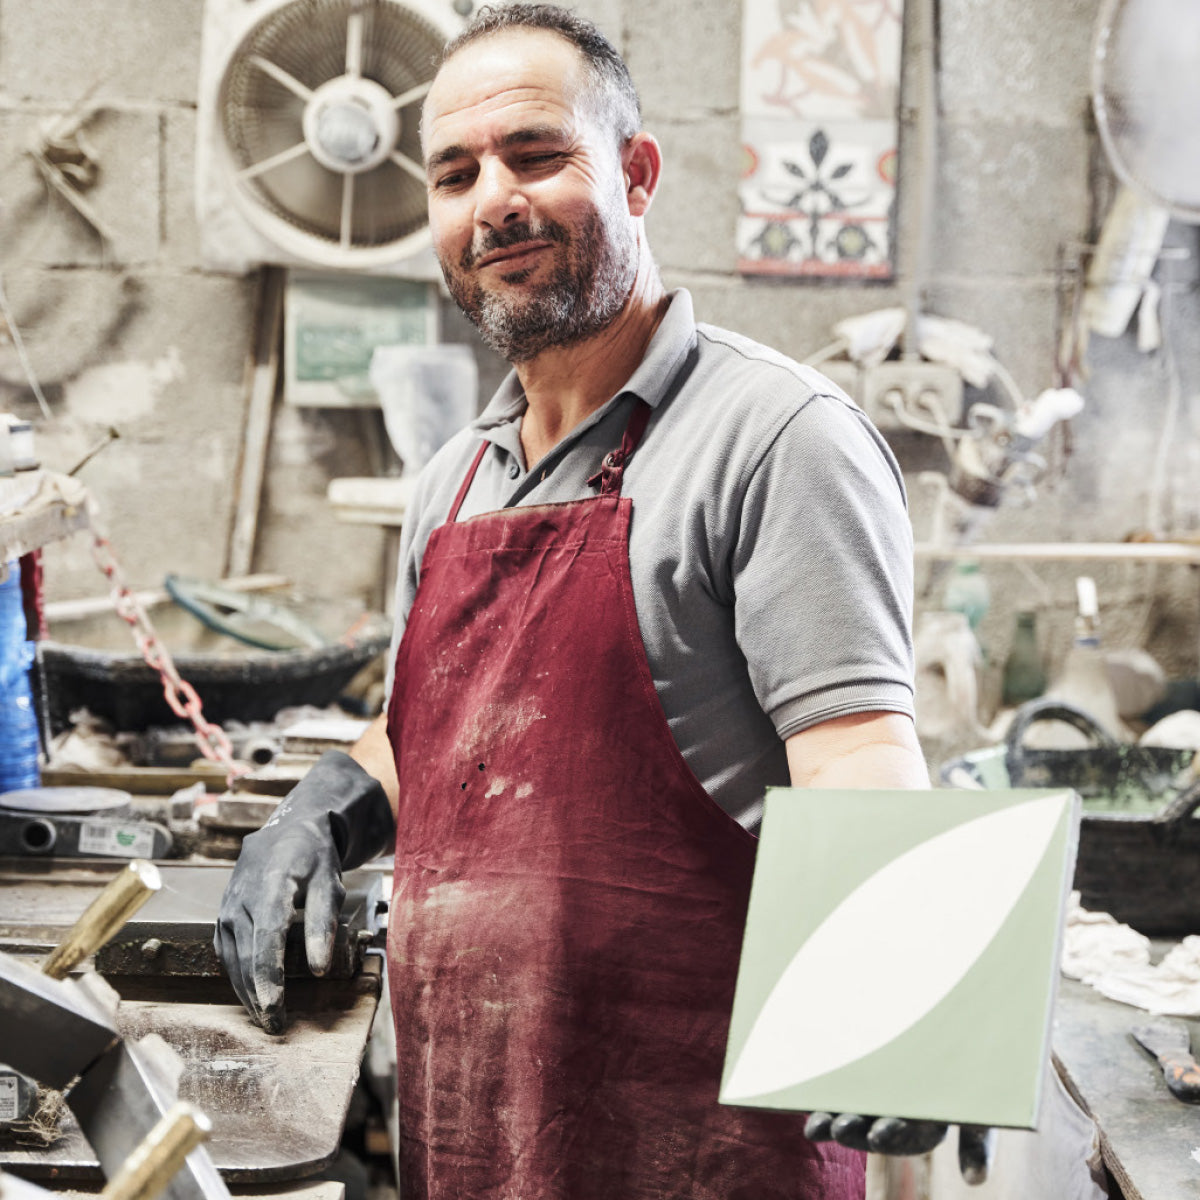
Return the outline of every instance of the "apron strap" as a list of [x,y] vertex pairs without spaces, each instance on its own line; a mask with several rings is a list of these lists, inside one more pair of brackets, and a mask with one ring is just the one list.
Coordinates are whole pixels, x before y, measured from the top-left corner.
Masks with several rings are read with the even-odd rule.
[[488,441],[483,441],[470,466],[461,484],[447,517],[447,523],[451,524],[456,521],[460,509],[468,493],[479,466],[489,445]]
[[608,453],[602,461],[602,470],[588,480],[588,486],[594,486],[599,482],[601,495],[620,495],[624,469],[646,430],[652,411],[649,405],[639,397],[624,432],[620,448]]
[[[639,397],[625,429],[620,447],[608,453],[603,460],[601,470],[586,481],[590,487],[600,483],[600,495],[619,495],[624,468],[642,438],[652,414],[652,408]],[[462,482],[448,514],[447,523],[455,522],[489,444],[484,440],[475,456]]]

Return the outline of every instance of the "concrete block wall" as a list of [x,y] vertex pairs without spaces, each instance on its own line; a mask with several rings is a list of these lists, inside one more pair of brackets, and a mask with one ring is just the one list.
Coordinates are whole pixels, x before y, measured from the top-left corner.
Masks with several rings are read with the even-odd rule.
[[[56,417],[37,431],[47,465],[66,467],[111,423],[122,439],[84,469],[136,584],[150,587],[170,569],[217,576],[225,561],[244,415],[243,369],[252,334],[257,280],[207,273],[199,260],[191,189],[202,0],[0,0],[0,278]],[[926,310],[972,323],[993,336],[995,352],[1029,395],[1056,383],[1055,356],[1070,265],[1095,233],[1112,185],[1092,127],[1087,86],[1091,40],[1099,0],[941,0],[938,47],[938,166],[929,272],[922,282]],[[739,277],[735,269],[736,182],[740,171],[738,84],[741,5],[729,0],[586,0],[580,6],[622,47],[642,94],[646,122],[663,143],[667,170],[648,228],[665,281],[692,290],[699,315],[804,358],[826,343],[832,323],[845,316],[900,303],[912,268],[912,246],[899,245],[897,279],[886,284],[804,283]],[[1087,411],[1074,424],[1065,468],[1031,509],[1002,508],[984,534],[989,540],[1116,540],[1143,523],[1154,504],[1177,530],[1195,528],[1200,512],[1192,483],[1200,450],[1195,230],[1172,226],[1173,243],[1192,257],[1170,263],[1164,313],[1174,337],[1174,361],[1137,353],[1132,337],[1092,341]],[[307,590],[351,592],[376,602],[384,590],[382,533],[335,522],[324,502],[327,479],[370,469],[363,424],[355,415],[281,408],[276,414],[255,569],[285,571]],[[1193,571],[1180,567],[1095,567],[1111,644],[1144,640],[1175,675],[1195,674],[1200,607]],[[1054,660],[1068,643],[1075,567],[988,565],[994,600],[984,630],[994,686],[1017,606],[1035,603]],[[70,116],[93,104],[100,108],[82,130],[102,168],[86,197],[113,235],[107,245],[41,180],[25,148],[47,119]],[[894,441],[908,476],[917,537],[929,536],[930,500],[915,475],[947,465],[939,444],[908,434]],[[85,544],[78,538],[47,555],[52,596],[98,592]],[[11,343],[0,335],[0,405],[34,418],[37,413]],[[914,112],[902,110],[900,225],[911,214]],[[925,567],[919,578],[921,609],[936,606],[942,580]],[[472,330],[446,305],[445,337],[476,344]],[[479,350],[484,397],[504,373],[495,357]],[[1178,388],[1176,435],[1161,439],[1172,380]]]
[[[245,370],[254,335],[259,279],[209,272],[201,261],[193,195],[202,0],[88,0],[4,0],[0,7],[0,272],[12,317],[54,416],[47,422],[40,415],[6,322],[0,324],[0,407],[34,420],[40,458],[47,467],[67,471],[112,426],[120,437],[81,470],[132,587],[156,587],[168,571],[215,579],[225,573],[246,417]],[[370,472],[361,430],[350,414],[281,409],[276,410],[254,570],[283,572],[314,595],[341,591],[380,604],[385,540],[380,529],[338,523],[324,499],[330,477]],[[103,236],[41,176],[29,147],[72,126],[96,167],[95,180],[80,194],[107,236]],[[93,564],[86,534],[46,548],[47,591],[53,600],[103,594],[107,585]]]
[[[1094,130],[1089,91],[1091,46],[1099,2],[1083,0],[1048,7],[1015,0],[945,0],[939,5],[937,174],[928,275],[920,281],[924,310],[973,324],[994,338],[994,351],[1027,396],[1059,384],[1056,350],[1079,267],[1097,234],[1113,185]],[[901,303],[913,269],[913,246],[899,241],[894,280],[889,284],[793,283],[739,276],[734,271],[733,233],[737,210],[733,184],[741,165],[737,109],[741,5],[699,0],[685,8],[655,4],[651,13],[625,14],[624,49],[642,93],[648,126],[660,135],[666,155],[664,182],[648,227],[667,284],[689,287],[702,318],[737,329],[801,358],[823,346],[841,317]],[[1088,360],[1087,409],[1071,428],[1068,456],[1057,441],[1050,447],[1052,470],[1034,506],[1000,508],[981,536],[992,541],[1118,541],[1145,524],[1156,491],[1173,530],[1196,528],[1194,468],[1200,445],[1191,426],[1200,356],[1196,335],[1196,236],[1190,227],[1172,225],[1171,242],[1192,257],[1160,268],[1174,356],[1138,354],[1132,332],[1120,339],[1093,338]],[[985,716],[997,705],[1001,669],[1017,608],[1035,607],[1052,674],[1071,643],[1076,575],[1091,574],[1098,581],[1107,645],[1145,645],[1174,677],[1196,673],[1200,594],[1194,569],[1179,566],[987,562],[993,604],[983,626]],[[933,494],[916,481],[920,471],[946,469],[944,452],[928,439],[902,434],[891,439],[907,475],[916,537],[931,536]],[[907,227],[914,195],[915,128],[913,63],[907,59],[902,115],[898,226]],[[946,568],[925,563],[918,570],[918,616],[940,604]],[[1161,472],[1155,470],[1168,413],[1166,381],[1177,374],[1182,414]],[[968,398],[1004,403],[1003,396],[968,391]]]

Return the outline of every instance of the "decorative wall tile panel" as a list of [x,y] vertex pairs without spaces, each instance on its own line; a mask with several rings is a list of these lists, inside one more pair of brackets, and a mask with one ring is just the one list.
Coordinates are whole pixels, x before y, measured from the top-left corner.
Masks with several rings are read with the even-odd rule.
[[745,273],[887,279],[892,273],[892,220],[895,193],[902,0],[745,0],[741,100],[745,165],[739,192],[741,211],[737,232],[739,269]]

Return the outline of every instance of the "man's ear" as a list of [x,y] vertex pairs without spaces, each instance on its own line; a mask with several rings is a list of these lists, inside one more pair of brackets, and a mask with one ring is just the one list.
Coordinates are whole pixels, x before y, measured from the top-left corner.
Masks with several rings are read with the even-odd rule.
[[649,209],[661,178],[662,166],[662,153],[656,139],[648,132],[639,132],[631,138],[622,151],[623,172],[626,183],[627,203],[632,217],[643,217]]

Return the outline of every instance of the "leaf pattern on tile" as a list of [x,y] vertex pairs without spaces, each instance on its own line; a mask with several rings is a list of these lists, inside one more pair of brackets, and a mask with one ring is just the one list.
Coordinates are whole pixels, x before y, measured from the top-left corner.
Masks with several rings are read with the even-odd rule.
[[875,118],[895,111],[899,73],[900,0],[779,0],[777,28],[746,56],[746,61],[759,76],[758,93],[765,104],[801,116],[814,116],[813,104],[823,102],[833,108],[829,115]]

